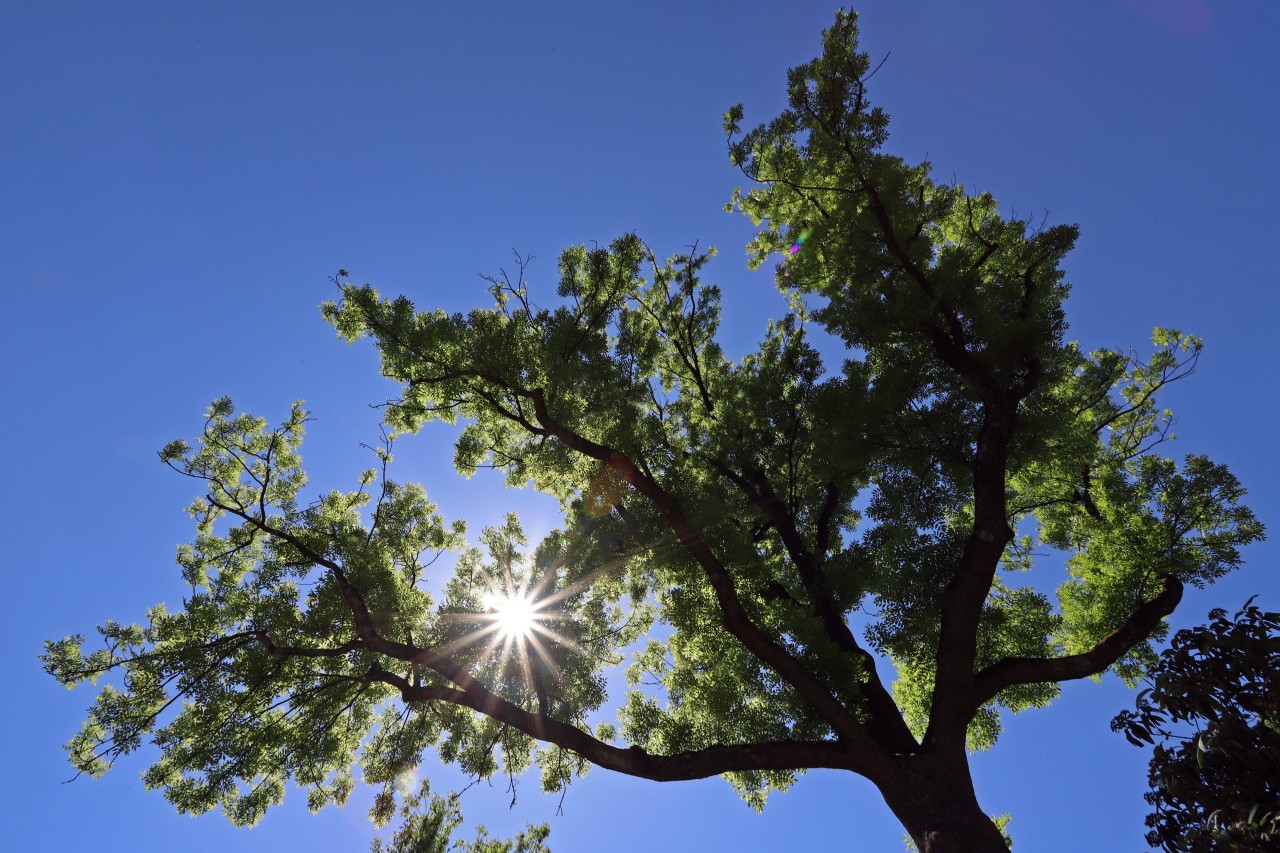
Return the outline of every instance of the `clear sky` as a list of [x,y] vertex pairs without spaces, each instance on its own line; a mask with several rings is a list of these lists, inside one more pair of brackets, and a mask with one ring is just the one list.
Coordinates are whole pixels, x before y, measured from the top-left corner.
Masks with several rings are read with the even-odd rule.
[[[728,163],[720,121],[727,106],[744,101],[747,127],[783,108],[785,69],[812,58],[835,7],[826,2],[213,2],[0,3],[0,252],[7,331],[3,338],[2,519],[4,729],[13,738],[0,779],[4,847],[16,850],[367,850],[367,792],[313,817],[296,790],[254,830],[233,830],[220,814],[182,818],[138,780],[148,750],[99,779],[60,785],[71,773],[59,746],[77,729],[89,692],[67,693],[39,670],[41,643],[113,618],[132,622],[152,603],[182,600],[172,549],[193,534],[183,511],[193,487],[153,457],[166,440],[195,435],[208,402],[228,393],[243,407],[277,421],[301,397],[316,414],[304,452],[315,488],[351,487],[368,460],[358,443],[378,438],[376,403],[388,395],[371,346],[345,347],[317,313],[338,267],[427,308],[465,309],[486,301],[481,274],[512,266],[512,249],[536,256],[529,278],[551,301],[559,249],[635,230],[661,255],[696,241],[722,250],[705,275],[724,289],[726,350],[740,357],[783,305],[767,272],[748,273],[742,255],[751,224],[721,209],[741,177]],[[864,49],[888,58],[871,91],[893,117],[889,149],[913,161],[929,157],[939,177],[993,192],[1004,208],[1082,225],[1080,246],[1068,260],[1071,334],[1085,346],[1145,347],[1154,324],[1201,334],[1207,345],[1198,373],[1166,397],[1180,418],[1171,453],[1206,452],[1242,477],[1257,515],[1280,533],[1274,429],[1277,418],[1277,172],[1280,4],[1199,0],[1079,0],[1069,3],[875,1],[861,4]],[[870,784],[845,773],[812,773],[756,816],[719,779],[665,785],[594,771],[559,803],[525,779],[514,809],[501,781],[468,790],[463,810],[499,833],[551,818],[556,851],[901,850],[902,831]],[[995,749],[973,760],[980,800],[990,813],[1011,812],[1019,851],[1142,850],[1146,755],[1107,728],[1132,695],[1111,678],[1068,686],[1054,707],[1012,718]],[[468,518],[473,532],[518,507],[535,533],[557,523],[550,500],[502,490],[497,477],[457,478],[447,430],[429,430],[399,447],[398,479],[421,479],[449,518]],[[1280,608],[1276,542],[1249,547],[1244,568],[1209,591],[1189,591],[1173,624],[1198,624],[1212,607],[1238,608],[1254,592],[1267,609]],[[423,769],[444,791],[466,783],[429,759]]]

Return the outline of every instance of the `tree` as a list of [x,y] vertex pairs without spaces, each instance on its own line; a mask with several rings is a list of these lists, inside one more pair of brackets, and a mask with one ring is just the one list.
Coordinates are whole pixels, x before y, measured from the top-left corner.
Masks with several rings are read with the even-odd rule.
[[1262,851],[1274,849],[1280,839],[1280,613],[1262,612],[1251,600],[1231,620],[1221,608],[1209,612],[1209,624],[1178,632],[1151,672],[1148,687],[1139,693],[1135,711],[1123,711],[1112,723],[1113,730],[1122,731],[1134,745],[1156,744],[1149,771],[1151,790],[1145,797],[1155,810],[1147,819],[1149,843],[1171,853],[1217,850]]
[[[252,823],[281,798],[287,779],[307,788],[313,808],[347,799],[355,766],[387,795],[429,746],[477,777],[538,767],[547,790],[561,789],[590,765],[663,782],[724,775],[753,807],[811,767],[848,770],[872,780],[923,852],[1005,850],[1002,833],[977,803],[967,753],[996,742],[1002,713],[1048,704],[1062,681],[1114,671],[1133,681],[1145,670],[1187,583],[1202,587],[1240,564],[1239,547],[1263,535],[1234,475],[1203,456],[1161,457],[1173,416],[1156,403],[1162,388],[1192,372],[1202,345],[1193,336],[1158,328],[1148,360],[1110,349],[1087,354],[1065,340],[1063,261],[1077,230],[1002,216],[993,197],[932,180],[928,163],[911,166],[884,151],[888,117],[866,99],[872,64],[857,48],[856,16],[841,12],[823,38],[823,55],[789,73],[789,110],[744,135],[740,105],[725,115],[731,160],[754,185],[729,203],[764,227],[748,248],[755,268],[778,254],[777,280],[790,305],[749,357],[730,362],[716,342],[721,292],[700,279],[711,254],[693,249],[662,261],[634,234],[601,248],[571,247],[560,258],[559,305],[539,307],[521,274],[492,280],[493,307],[450,316],[336,277],[342,296],[322,312],[346,341],[372,338],[401,394],[385,407],[393,441],[431,421],[462,422],[454,463],[465,474],[488,464],[559,499],[565,524],[531,548],[514,516],[467,548],[462,525],[446,523],[421,486],[387,480],[391,443],[355,489],[303,502],[301,405],[277,428],[217,400],[197,443],[171,442],[160,457],[206,491],[191,507],[198,532],[177,558],[193,594],[176,613],[157,606],[144,625],[104,624],[100,647],[87,652],[79,635],[48,645],[45,667],[67,686],[122,672],[122,687],[104,687],[69,748],[74,766],[95,775],[150,736],[161,755],[144,779],[185,812],[221,807],[235,823]],[[1036,544],[1069,554],[1056,602],[1018,574],[1040,564]],[[434,555],[454,549],[457,561],[438,603],[421,587]],[[827,365],[807,335],[815,321],[847,347],[841,365]],[[631,691],[611,705],[602,674],[630,656]],[[849,625],[855,611],[869,615],[865,632]]]

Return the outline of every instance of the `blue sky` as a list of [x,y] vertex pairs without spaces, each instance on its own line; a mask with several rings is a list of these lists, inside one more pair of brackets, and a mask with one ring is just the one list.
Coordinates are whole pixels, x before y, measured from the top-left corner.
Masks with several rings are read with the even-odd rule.
[[[748,126],[783,107],[785,70],[814,56],[835,7],[824,2],[630,3],[187,2],[181,3],[9,3],[0,8],[0,238],[9,331],[4,335],[3,520],[4,727],[14,738],[0,792],[7,813],[5,847],[50,850],[367,850],[367,795],[313,817],[296,791],[255,830],[233,830],[219,814],[182,818],[138,781],[147,751],[100,779],[58,784],[71,774],[60,749],[92,697],[59,689],[35,661],[42,643],[183,595],[172,549],[193,533],[182,508],[195,494],[153,457],[166,440],[195,434],[207,403],[223,394],[274,421],[299,397],[315,412],[304,453],[316,488],[350,487],[368,460],[358,443],[378,437],[376,403],[388,394],[370,346],[345,347],[316,311],[338,267],[427,308],[464,309],[485,302],[483,274],[512,266],[512,249],[536,256],[528,277],[550,297],[560,248],[635,230],[662,255],[696,241],[722,250],[706,274],[724,289],[726,350],[745,354],[782,303],[767,272],[747,272],[742,253],[751,224],[721,210],[740,177],[727,162],[720,119],[727,106],[744,101]],[[888,58],[871,91],[892,116],[890,149],[912,161],[929,157],[939,177],[990,191],[1009,209],[1082,225],[1080,246],[1068,260],[1070,333],[1085,346],[1145,347],[1152,325],[1179,327],[1207,341],[1199,371],[1166,398],[1179,417],[1174,455],[1200,451],[1230,465],[1250,490],[1249,504],[1274,531],[1280,515],[1272,430],[1280,409],[1276,378],[1276,159],[1279,6],[1202,0],[1082,0],[1073,4],[879,1],[861,4],[864,49]],[[514,809],[501,781],[466,793],[465,813],[500,833],[551,818],[556,851],[853,849],[900,851],[902,832],[870,784],[844,773],[812,773],[756,816],[720,780],[662,785],[594,771],[559,804],[526,779]],[[1011,812],[1019,850],[1142,850],[1146,756],[1107,728],[1132,695],[1111,680],[1069,685],[1054,708],[1013,717],[996,749],[973,760],[980,800],[991,813]],[[468,518],[473,532],[518,507],[534,532],[556,524],[551,501],[502,489],[498,476],[462,480],[452,472],[449,429],[430,429],[399,447],[396,477],[422,480],[449,518]],[[1214,606],[1235,608],[1256,592],[1265,608],[1280,609],[1275,542],[1248,548],[1245,567],[1212,589],[1188,593],[1173,625],[1198,624]],[[423,769],[445,791],[466,781],[428,760]]]

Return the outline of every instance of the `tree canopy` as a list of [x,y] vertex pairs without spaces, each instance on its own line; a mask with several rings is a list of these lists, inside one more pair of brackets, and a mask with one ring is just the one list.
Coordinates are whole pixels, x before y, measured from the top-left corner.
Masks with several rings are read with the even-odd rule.
[[[716,342],[722,291],[702,278],[713,252],[693,249],[664,258],[631,233],[604,247],[572,246],[560,256],[556,302],[544,307],[521,273],[492,280],[492,305],[461,315],[423,309],[337,275],[342,297],[321,310],[345,341],[372,340],[400,394],[385,406],[390,438],[352,489],[307,494],[300,452],[307,414],[299,403],[278,427],[216,400],[196,441],[166,445],[162,461],[198,483],[194,538],[176,558],[192,594],[175,610],[158,604],[139,625],[105,622],[92,649],[81,635],[48,644],[45,667],[68,687],[112,673],[68,747],[74,767],[95,776],[150,738],[160,755],[144,779],[186,813],[221,807],[234,823],[254,824],[294,781],[315,809],[347,800],[359,775],[382,790],[372,816],[381,824],[395,813],[395,784],[429,747],[477,778],[538,768],[545,790],[559,790],[591,765],[661,782],[724,775],[754,808],[809,768],[845,769],[871,779],[922,851],[1005,849],[1002,834],[976,803],[966,752],[996,742],[1002,713],[1049,704],[1062,681],[1114,671],[1133,682],[1148,668],[1186,584],[1205,586],[1240,564],[1239,547],[1263,535],[1233,474],[1202,455],[1162,456],[1173,418],[1158,395],[1194,368],[1202,343],[1179,330],[1156,329],[1149,357],[1115,349],[1086,353],[1066,339],[1064,260],[1078,231],[1001,214],[995,201],[884,151],[889,117],[867,99],[872,63],[857,48],[856,15],[841,12],[823,36],[822,56],[789,72],[789,109],[745,133],[741,105],[725,114],[730,157],[749,182],[728,204],[761,226],[748,251],[753,268],[774,260],[786,307],[751,354],[732,361]],[[514,515],[469,545],[463,523],[446,521],[422,486],[391,479],[392,443],[435,421],[462,425],[453,460],[464,475],[488,465],[559,500],[564,525],[531,545]],[[808,332],[816,324],[846,347],[838,364],[820,354]],[[437,556],[452,553],[452,575],[437,596],[425,589]],[[610,697],[605,673],[624,665],[632,689]],[[1067,577],[1055,590],[1038,578],[1058,572],[1065,552]]]

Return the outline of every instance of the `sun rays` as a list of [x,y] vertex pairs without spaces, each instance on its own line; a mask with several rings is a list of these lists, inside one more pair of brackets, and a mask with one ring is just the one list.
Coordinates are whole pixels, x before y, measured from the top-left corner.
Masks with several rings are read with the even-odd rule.
[[470,631],[437,649],[444,654],[469,648],[479,651],[478,665],[485,660],[495,663],[502,669],[513,666],[527,684],[532,684],[533,670],[554,676],[559,672],[558,660],[566,653],[585,654],[589,651],[562,631],[574,618],[564,607],[564,601],[576,591],[576,587],[549,592],[544,588],[552,578],[544,578],[541,583],[533,583],[508,569],[504,583],[486,573],[484,580],[485,591],[474,600],[479,605],[478,609],[448,614],[446,618],[469,625]]
[[[569,591],[563,589],[546,596],[540,585],[521,583],[509,572],[507,585],[498,586],[488,579],[487,591],[480,596],[479,603],[483,610],[471,614],[470,618],[479,623],[459,644],[477,646],[488,666],[497,666],[495,674],[505,672],[501,679],[515,677],[522,685],[523,701],[536,701],[536,713],[549,714],[548,685],[559,679],[564,653],[581,654],[588,651],[561,631],[572,618],[563,608],[563,601]],[[506,697],[519,701],[517,694]]]
[[[617,532],[600,542],[596,528],[603,523],[599,503],[617,509],[615,491],[625,487],[625,480],[602,474],[595,478],[577,526],[565,542],[532,558],[521,553],[525,538],[513,516],[504,528],[486,528],[484,539],[491,561],[481,564],[478,552],[459,571],[458,582],[437,614],[442,635],[432,649],[439,656],[455,656],[469,674],[496,695],[541,714],[567,713],[566,697],[575,694],[571,681],[602,665],[618,664],[609,642],[630,624],[630,618],[614,595],[596,593],[594,587],[603,577],[618,579],[631,559],[682,550],[674,537],[627,548]],[[572,551],[586,546],[595,566],[584,571]]]
[[534,601],[526,592],[517,592],[510,594],[490,592],[483,597],[482,602],[486,609],[492,613],[493,626],[499,639],[505,642],[528,640],[539,623],[539,603]]

